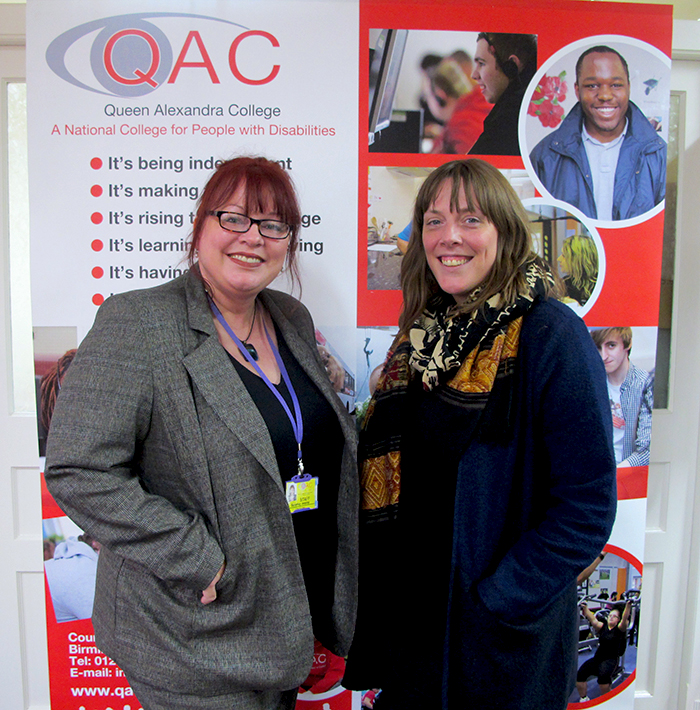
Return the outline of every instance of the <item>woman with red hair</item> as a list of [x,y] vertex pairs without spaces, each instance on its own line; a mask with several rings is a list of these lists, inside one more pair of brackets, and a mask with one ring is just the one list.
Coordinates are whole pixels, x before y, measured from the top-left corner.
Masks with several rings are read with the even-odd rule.
[[315,638],[340,656],[347,652],[354,626],[356,587],[356,532],[358,504],[354,427],[332,388],[318,354],[311,316],[297,299],[268,287],[285,267],[298,284],[296,249],[301,217],[291,179],[276,162],[243,156],[219,165],[202,193],[194,223],[188,273],[160,287],[113,296],[101,308],[68,373],[55,409],[47,451],[46,482],[62,508],[101,544],[93,619],[97,646],[120,665],[145,710],[262,710],[294,707],[296,692],[312,666]]

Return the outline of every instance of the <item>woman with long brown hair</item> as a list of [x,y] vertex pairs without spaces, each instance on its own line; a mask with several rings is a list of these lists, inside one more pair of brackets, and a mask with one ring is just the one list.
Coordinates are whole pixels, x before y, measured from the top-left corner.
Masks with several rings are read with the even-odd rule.
[[526,213],[510,184],[497,169],[480,159],[445,163],[428,175],[416,199],[411,237],[402,268],[403,309],[399,328],[360,434],[361,498],[361,562],[358,625],[344,683],[355,688],[381,688],[375,710],[458,708],[533,710],[565,708],[574,682],[576,641],[576,577],[601,550],[610,532],[615,510],[615,469],[604,370],[583,321],[559,301],[560,286],[532,248]]

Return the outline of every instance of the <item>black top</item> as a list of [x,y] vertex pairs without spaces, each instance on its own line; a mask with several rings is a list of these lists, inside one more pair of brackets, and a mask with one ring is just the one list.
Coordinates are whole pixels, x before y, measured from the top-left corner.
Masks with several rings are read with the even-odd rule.
[[566,290],[567,296],[573,299],[582,306],[585,305],[588,299],[583,289],[579,288],[574,284],[570,275],[566,275],[563,280]]
[[398,544],[394,551],[396,567],[391,601],[395,626],[388,644],[391,650],[386,655],[390,680],[385,687],[382,707],[409,710],[441,707],[453,532],[455,491],[459,462],[472,437],[478,418],[478,412],[469,412],[445,400],[439,388],[429,391],[424,390],[418,376],[410,382],[406,407],[406,423],[401,446],[401,502],[398,520]]
[[[335,555],[337,543],[337,506],[339,478],[344,440],[338,419],[329,403],[309,378],[290,352],[280,333],[276,330],[279,351],[299,400],[303,422],[303,434],[302,449],[305,472],[318,479],[318,509],[298,512],[292,515],[297,546],[309,601],[315,637],[321,640],[328,637],[327,629],[331,621],[331,610],[334,597]],[[262,378],[250,371],[229,355],[238,373],[266,423],[275,452],[283,484],[297,474],[297,445],[290,420],[279,402]],[[276,387],[294,413],[292,400],[283,378]]]
[[617,626],[611,630],[606,623],[598,634],[599,644],[594,657],[599,660],[610,660],[619,658],[624,653],[626,645],[626,631],[623,631]]

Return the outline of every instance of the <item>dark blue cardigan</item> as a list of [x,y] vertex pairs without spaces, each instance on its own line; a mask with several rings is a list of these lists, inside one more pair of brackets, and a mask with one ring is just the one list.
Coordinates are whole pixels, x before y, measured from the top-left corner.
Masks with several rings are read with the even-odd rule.
[[515,388],[506,414],[504,393],[495,386],[481,431],[463,457],[459,467],[454,524],[452,605],[447,641],[450,657],[447,685],[452,707],[470,707],[476,686],[484,695],[474,707],[522,710],[553,710],[564,707],[573,684],[577,655],[576,577],[601,551],[612,529],[616,505],[616,469],[612,446],[612,428],[604,367],[584,323],[566,306],[552,300],[536,305],[525,318],[519,347]]
[[[443,708],[454,710],[469,708],[508,710],[552,710],[565,709],[576,671],[578,615],[576,603],[576,577],[603,549],[612,528],[616,504],[611,419],[603,363],[581,318],[556,300],[537,303],[524,319],[514,379],[508,386],[497,380],[475,437],[460,461],[455,502],[450,606],[445,647],[445,681],[443,685]],[[381,687],[381,674],[388,661],[382,657],[382,619],[362,601],[365,593],[375,600],[382,598],[379,555],[392,556],[392,550],[363,550],[361,545],[361,568],[371,559],[372,589],[360,587],[360,613],[345,680],[352,687]]]

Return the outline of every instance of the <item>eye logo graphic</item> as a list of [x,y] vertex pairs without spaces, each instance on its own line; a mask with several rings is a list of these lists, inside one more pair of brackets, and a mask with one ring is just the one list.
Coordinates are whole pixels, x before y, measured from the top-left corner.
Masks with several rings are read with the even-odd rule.
[[[173,66],[173,52],[170,42],[164,32],[147,19],[158,18],[181,18],[210,20],[231,25],[243,30],[248,30],[244,25],[213,17],[180,13],[153,12],[121,15],[88,22],[66,31],[52,41],[46,50],[46,61],[51,70],[62,79],[82,89],[111,96],[126,97],[141,97],[155,90],[170,77]],[[92,43],[89,62],[93,75],[104,91],[88,85],[76,77],[67,67],[66,58],[74,44],[84,37],[99,30]],[[214,83],[218,83],[218,79],[199,34],[191,32],[180,53],[178,67],[194,65],[183,61],[192,40],[196,42],[204,61],[195,64],[207,68]],[[240,35],[231,46],[230,56],[231,70],[238,77],[238,71],[235,64],[235,50],[244,35]],[[273,46],[279,46],[277,40],[268,33],[260,31],[243,33],[249,35],[256,34],[267,38]],[[266,80],[242,80],[248,83],[261,83],[273,79],[280,67],[276,65]],[[169,81],[174,82],[177,72]]]

